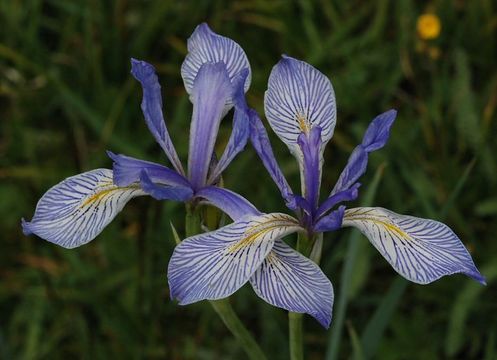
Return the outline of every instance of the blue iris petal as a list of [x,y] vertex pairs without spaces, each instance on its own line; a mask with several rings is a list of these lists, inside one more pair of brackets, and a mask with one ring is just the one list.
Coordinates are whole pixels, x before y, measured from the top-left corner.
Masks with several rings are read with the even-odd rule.
[[332,195],[349,188],[363,175],[366,170],[368,159],[368,154],[373,151],[379,149],[385,145],[388,139],[391,127],[395,119],[397,112],[394,110],[390,110],[379,115],[372,121],[367,130],[363,139],[362,143],[355,148],[350,157],[346,166],[342,172],[331,194]]
[[342,223],[344,215],[345,210],[345,206],[340,206],[338,209],[333,211],[327,215],[320,218],[316,223],[313,230],[316,232],[320,232],[333,231],[337,230],[342,227]]
[[286,204],[291,210],[295,210],[296,208],[295,200],[292,191],[277,162],[272,149],[267,132],[258,115],[252,108],[249,112],[250,126],[250,137],[253,146],[280,192],[286,202]]
[[211,186],[203,188],[196,192],[196,197],[203,198],[227,214],[235,221],[246,215],[260,215],[261,213],[246,199],[240,195],[227,189]]
[[164,151],[174,167],[180,174],[185,174],[165,125],[162,109],[162,102],[161,89],[154,67],[150,64],[144,61],[140,61],[135,59],[131,59],[132,68],[131,73],[142,85],[143,93],[143,99],[141,105],[147,126],[154,137]]
[[185,177],[170,169],[162,165],[147,161],[136,159],[125,155],[117,154],[107,151],[108,156],[113,160],[113,180],[116,185],[121,186],[126,186],[139,181],[142,170],[146,170],[147,174],[153,181],[174,186],[181,186],[188,187],[190,186],[188,181]]
[[224,107],[227,99],[232,95],[232,86],[224,63],[219,62],[214,64],[210,63],[202,65],[195,79],[192,90],[191,98],[193,105],[193,113],[190,128],[190,136],[188,166],[188,175],[191,183],[194,189],[198,189],[206,185],[209,166],[213,151],[220,123],[223,116]]
[[300,134],[297,140],[299,146],[303,154],[303,171],[305,188],[305,192],[304,196],[309,204],[315,209],[317,205],[319,194],[319,189],[321,181],[321,167],[322,163],[321,140],[321,128],[317,126],[310,130],[309,134],[305,133]]
[[143,170],[140,175],[140,185],[143,191],[157,200],[167,200],[186,201],[192,198],[193,194],[193,190],[189,187],[179,186],[173,186],[160,183],[156,183],[152,181],[146,170]]

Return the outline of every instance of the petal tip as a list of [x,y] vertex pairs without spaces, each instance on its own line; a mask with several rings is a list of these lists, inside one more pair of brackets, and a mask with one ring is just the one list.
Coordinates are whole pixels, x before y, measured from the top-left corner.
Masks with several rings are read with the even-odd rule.
[[29,236],[29,235],[33,234],[33,232],[30,228],[30,222],[28,222],[23,218],[21,218],[21,225],[23,233],[25,236]]
[[387,113],[393,115],[391,116],[396,116],[398,112],[398,110],[393,108],[389,110],[388,109]]
[[397,116],[398,112],[396,109],[389,109],[385,114],[387,115],[390,125],[394,122]]
[[331,324],[331,320],[332,318],[331,313],[321,313],[317,314],[312,314],[312,315],[325,329],[329,329],[329,328]]
[[153,65],[144,61],[132,58],[131,61],[131,73],[135,78],[136,79],[141,82],[145,80],[149,77],[155,75],[155,69]]
[[106,153],[109,158],[114,161],[116,161],[116,160],[118,157],[118,155],[109,150],[106,150]]
[[488,285],[487,284],[486,279],[477,269],[474,270],[470,272],[466,272],[465,274],[479,283],[484,286]]
[[201,22],[196,28],[194,32],[199,31],[210,35],[215,34],[207,23],[208,22]]
[[286,54],[282,54],[281,57],[280,61],[276,64],[276,66],[280,65],[287,66],[293,66],[291,65],[295,63],[300,60],[298,60]]

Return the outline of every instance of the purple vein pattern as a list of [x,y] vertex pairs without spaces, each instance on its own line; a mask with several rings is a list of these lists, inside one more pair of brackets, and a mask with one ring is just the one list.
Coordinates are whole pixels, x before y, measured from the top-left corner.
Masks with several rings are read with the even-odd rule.
[[[81,174],[63,181],[48,191],[41,199],[31,222],[21,221],[25,234],[35,234],[51,242],[66,247],[76,247],[87,243],[95,238],[133,196],[148,195],[158,200],[171,200],[194,203],[204,200],[232,214],[238,214],[243,210],[258,212],[247,200],[221,188],[214,191],[212,187],[217,186],[222,172],[245,146],[249,136],[249,123],[245,98],[245,92],[250,84],[250,65],[241,47],[232,40],[216,34],[205,24],[200,24],[189,41],[189,51],[182,68],[186,89],[193,104],[188,161],[188,175],[184,170],[167,129],[164,115],[161,88],[154,66],[144,61],[131,59],[131,74],[141,85],[143,94],[141,106],[147,127],[172,164],[172,169],[166,166],[120,154],[108,153],[113,162],[113,170],[100,169]],[[234,128],[220,161],[216,167],[211,166],[216,156],[214,150],[220,122],[226,114],[228,101],[235,107]],[[207,200],[197,194],[204,188],[209,188],[204,192],[211,196]],[[232,198],[236,198],[236,205],[232,205]]]
[[268,87],[265,96],[265,113],[273,130],[294,154],[298,149],[297,140],[301,133],[307,133],[314,127],[318,125],[321,129],[321,141],[324,146],[332,137],[336,121],[336,109],[334,91],[330,82],[323,74],[307,63],[286,56],[274,67],[269,78]]
[[251,284],[255,292],[268,303],[294,312],[307,313],[316,318],[326,328],[330,326],[333,298],[333,291],[331,283],[316,263],[297,252],[281,240],[277,240],[272,249],[261,265],[250,279]]
[[300,228],[296,220],[285,214],[274,213],[257,216],[248,216],[240,219],[234,223],[224,227],[219,230],[191,237],[181,242],[176,248],[170,261],[168,269],[168,276],[172,298],[177,298],[182,305],[206,299],[212,300],[226,297],[232,294],[245,284],[261,264],[272,248],[276,239],[296,231]]
[[456,273],[463,273],[480,282],[484,282],[483,278],[476,268],[468,252],[454,232],[444,224],[436,221],[397,214],[389,210],[381,208],[354,208],[346,210],[342,226],[353,226],[359,229],[372,243],[398,273],[410,281],[421,284],[430,283],[445,275],[450,275]]
[[[186,91],[191,94],[196,75],[203,64],[208,63],[224,62],[226,66],[230,80],[234,79],[241,70],[250,68],[248,60],[242,48],[235,42],[228,38],[215,34],[205,23],[199,25],[188,40],[187,45],[189,53],[186,57],[181,68],[181,73]],[[245,80],[244,88],[246,92],[250,86],[251,78],[250,72]],[[226,104],[233,104],[230,100]]]
[[120,188],[113,184],[112,171],[107,169],[97,169],[74,176],[67,179],[48,190],[38,202],[34,216],[31,222],[23,221],[23,230],[26,235],[33,233],[50,241],[66,248],[72,248],[80,246],[94,239],[113,219],[122,209],[129,200],[137,196],[146,194],[138,187],[132,186]]

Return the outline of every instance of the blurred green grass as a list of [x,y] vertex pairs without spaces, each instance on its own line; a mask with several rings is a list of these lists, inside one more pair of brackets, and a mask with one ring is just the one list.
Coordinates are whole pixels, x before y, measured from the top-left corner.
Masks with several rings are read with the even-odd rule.
[[[183,211],[181,204],[136,198],[93,243],[74,251],[60,249],[35,237],[23,237],[20,228],[20,217],[31,218],[36,202],[46,189],[69,175],[95,168],[112,166],[104,149],[157,161],[166,161],[146,129],[139,107],[141,92],[129,74],[129,57],[138,57],[155,64],[160,74],[168,126],[181,157],[186,158],[191,109],[178,72],[186,50],[186,39],[198,23],[206,20],[214,30],[238,41],[249,56],[254,74],[248,102],[262,113],[263,95],[269,73],[282,52],[308,61],[332,78],[338,105],[338,121],[333,142],[327,147],[322,189],[330,189],[371,118],[389,108],[398,108],[399,114],[388,147],[372,155],[362,191],[366,192],[376,169],[386,164],[373,203],[416,216],[444,219],[466,244],[489,283],[484,289],[457,274],[428,286],[400,285],[397,275],[363,237],[358,240],[357,257],[347,285],[345,327],[340,342],[339,359],[372,355],[380,359],[494,359],[497,355],[497,241],[497,162],[496,125],[497,85],[497,3],[493,1],[350,1],[304,0],[294,1],[112,1],[0,0],[0,230],[3,234],[0,255],[0,359],[126,358],[237,359],[244,355],[206,303],[180,307],[169,301],[165,269],[174,244],[169,220],[181,231]],[[233,296],[233,304],[272,359],[287,359],[286,314],[259,301],[248,287]],[[249,145],[225,173],[226,186],[243,194],[264,211],[286,210],[276,190]],[[347,230],[326,236],[323,266],[334,285],[338,300],[349,237]],[[308,359],[320,359],[331,352],[327,347],[334,326],[327,332],[308,317],[306,339]],[[417,17],[428,10],[438,15],[443,28],[438,38],[425,42],[416,35]],[[298,167],[281,143],[272,137],[277,156],[294,189],[298,189]],[[220,132],[220,149],[229,136],[229,120]],[[375,312],[375,324],[369,322]]]

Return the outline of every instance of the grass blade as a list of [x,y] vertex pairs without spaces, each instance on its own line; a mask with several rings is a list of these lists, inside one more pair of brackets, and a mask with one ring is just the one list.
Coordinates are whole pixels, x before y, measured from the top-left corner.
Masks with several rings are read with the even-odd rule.
[[390,287],[386,295],[382,300],[374,314],[369,321],[361,337],[362,355],[364,360],[365,359],[371,358],[375,353],[379,345],[380,341],[393,313],[394,313],[399,302],[408,284],[408,281],[398,275]]

